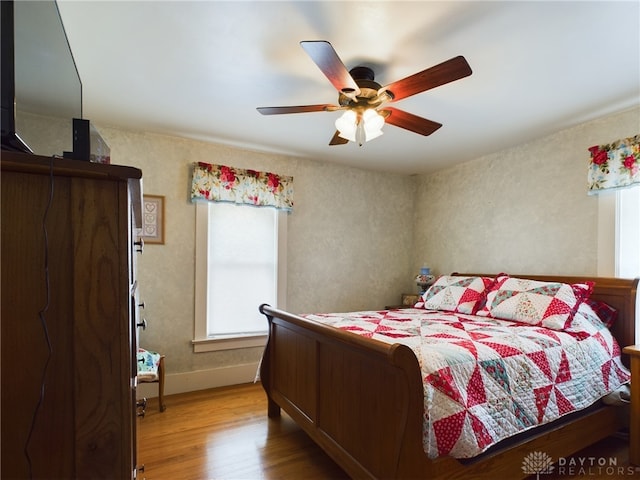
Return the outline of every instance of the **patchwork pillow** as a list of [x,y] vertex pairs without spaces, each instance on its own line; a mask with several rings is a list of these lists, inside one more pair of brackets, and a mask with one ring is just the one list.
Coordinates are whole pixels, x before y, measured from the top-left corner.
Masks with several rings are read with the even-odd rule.
[[421,301],[416,304],[416,307],[432,310],[439,310],[448,311],[465,314],[474,314],[483,305],[486,298],[486,294],[490,286],[494,283],[494,278],[483,277],[447,276],[443,275],[436,280],[423,295]]
[[538,325],[557,330],[563,330],[572,320],[578,308],[589,296],[593,288],[594,282],[588,282],[572,284],[540,281],[504,276],[498,276],[487,297],[486,305],[476,314],[483,316],[526,323],[533,325]]

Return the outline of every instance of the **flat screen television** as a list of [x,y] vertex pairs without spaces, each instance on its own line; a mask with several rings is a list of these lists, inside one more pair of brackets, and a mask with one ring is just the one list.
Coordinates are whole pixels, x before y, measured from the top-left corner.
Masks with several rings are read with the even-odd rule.
[[[72,118],[82,118],[82,85],[56,2],[52,0],[30,1],[13,1],[1,0],[0,4],[1,40],[2,44],[1,65],[2,150],[9,150],[30,152],[42,155],[59,155],[63,153],[59,145],[47,144],[46,135],[41,135],[43,122],[55,124],[56,136],[68,138],[69,145],[72,140]],[[38,128],[29,128],[32,119],[37,119]]]

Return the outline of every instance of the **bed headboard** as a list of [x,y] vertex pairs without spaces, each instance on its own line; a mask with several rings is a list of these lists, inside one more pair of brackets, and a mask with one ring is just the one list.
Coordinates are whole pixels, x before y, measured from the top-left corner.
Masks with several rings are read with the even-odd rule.
[[[611,329],[621,348],[635,344],[636,332],[636,315],[638,314],[637,293],[640,278],[628,279],[601,277],[573,276],[543,275],[515,274],[508,274],[513,277],[544,281],[568,283],[575,283],[587,281],[594,281],[595,285],[591,297],[605,302],[618,311],[618,318]],[[470,276],[484,276],[495,277],[497,274],[460,273],[456,272],[451,275]],[[625,365],[629,366],[629,360],[626,355],[622,355]]]

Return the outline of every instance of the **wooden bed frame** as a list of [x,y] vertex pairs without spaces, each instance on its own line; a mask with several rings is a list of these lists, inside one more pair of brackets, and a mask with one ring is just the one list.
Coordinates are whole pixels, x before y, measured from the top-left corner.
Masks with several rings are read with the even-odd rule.
[[[556,461],[616,432],[625,425],[619,408],[602,405],[578,416],[574,415],[543,431],[492,449],[469,462],[462,462],[450,457],[429,460],[423,449],[422,438],[423,416],[423,388],[418,361],[410,348],[400,344],[390,345],[330,327],[263,304],[259,309],[269,320],[269,336],[261,366],[261,381],[268,398],[268,417],[279,418],[281,408],[296,421],[317,444],[353,478],[435,478],[512,479],[526,477],[522,467],[524,458],[532,452],[543,452]],[[636,295],[639,280],[563,276],[513,275],[522,278],[573,283],[590,279],[596,282],[592,297],[605,301],[619,311],[619,317],[612,330],[621,347],[634,344],[635,333]]]

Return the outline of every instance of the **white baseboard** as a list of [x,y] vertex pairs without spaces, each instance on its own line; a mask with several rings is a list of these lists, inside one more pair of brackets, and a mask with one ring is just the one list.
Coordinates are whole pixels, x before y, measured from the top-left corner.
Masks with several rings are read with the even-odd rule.
[[[164,395],[169,395],[225,386],[254,382],[257,373],[258,363],[238,365],[213,369],[179,373],[165,375],[165,382]],[[140,382],[137,387],[137,398],[153,398],[158,396],[158,383],[144,383]]]

